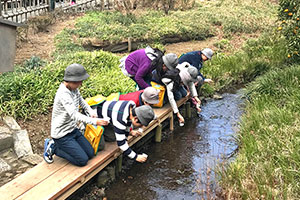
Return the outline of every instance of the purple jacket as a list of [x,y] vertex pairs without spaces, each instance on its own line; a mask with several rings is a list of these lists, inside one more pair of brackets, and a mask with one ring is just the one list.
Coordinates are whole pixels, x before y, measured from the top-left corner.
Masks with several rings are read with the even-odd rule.
[[144,77],[152,72],[155,68],[155,65],[152,69],[151,66],[151,59],[149,58],[148,57],[145,52],[145,49],[141,49],[137,50],[128,55],[127,59],[125,61],[125,68],[129,74],[136,76],[134,77],[137,83],[144,88],[148,87],[149,85],[144,81],[143,77]]

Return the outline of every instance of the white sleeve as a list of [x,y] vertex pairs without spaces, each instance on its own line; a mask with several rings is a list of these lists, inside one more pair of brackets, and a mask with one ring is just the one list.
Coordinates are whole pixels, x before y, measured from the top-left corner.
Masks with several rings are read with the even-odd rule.
[[173,89],[174,83],[171,79],[165,78],[163,78],[162,81],[166,86],[167,93],[169,101],[174,113],[176,113],[174,114],[178,113],[178,108],[175,100],[174,95],[172,91]]
[[87,111],[90,116],[94,115],[95,113],[97,116],[97,111],[92,109],[88,103],[81,97],[83,96],[80,96],[79,103],[80,106],[86,111]]
[[197,91],[195,85],[191,80],[190,82],[189,82],[187,87],[188,87],[192,95],[192,97],[197,97],[198,96]]

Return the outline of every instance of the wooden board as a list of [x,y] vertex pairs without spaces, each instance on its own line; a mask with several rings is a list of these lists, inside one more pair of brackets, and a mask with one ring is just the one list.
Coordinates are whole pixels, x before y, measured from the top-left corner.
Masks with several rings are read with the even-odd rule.
[[[90,160],[86,166],[82,167],[75,166],[63,159],[55,156],[55,162],[50,165],[44,162],[41,163],[15,179],[6,184],[0,188],[0,199],[26,199],[30,200],[51,199],[64,199],[74,192],[90,179],[94,176],[122,153],[115,142],[110,143],[106,142],[104,150],[98,152],[97,156]],[[136,137],[129,136],[128,141],[130,147],[138,141],[162,122],[168,118],[172,118],[173,114],[172,107],[168,104],[161,108],[155,108],[154,111],[158,119],[153,120],[147,127],[145,127],[142,136]],[[186,96],[177,102],[178,107],[185,103],[188,99]]]
[[2,200],[14,199],[21,195],[28,190],[29,190],[46,179],[53,174],[68,164],[68,161],[58,157],[55,157],[55,164],[50,165],[45,162],[43,162],[16,178],[4,185],[0,188],[0,199]]
[[104,150],[99,152],[96,157],[90,160],[86,166],[80,167],[73,165],[69,163],[65,166],[51,175],[41,183],[32,188],[17,199],[39,200],[42,199],[55,199],[65,192],[70,188],[77,183],[81,183],[83,184],[87,181],[85,177],[95,169],[105,162],[105,160],[109,159],[110,157],[115,158],[115,154],[119,149],[115,142],[113,143],[107,143]]

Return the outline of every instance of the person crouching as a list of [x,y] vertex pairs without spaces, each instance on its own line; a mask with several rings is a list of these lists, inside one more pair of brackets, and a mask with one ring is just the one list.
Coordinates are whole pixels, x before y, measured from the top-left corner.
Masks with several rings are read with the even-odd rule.
[[[83,99],[78,89],[82,85],[82,81],[86,80],[89,76],[82,65],[75,63],[67,67],[64,74],[64,80],[60,85],[56,93],[52,112],[51,129],[51,135],[52,139],[45,139],[43,159],[48,163],[53,163],[53,155],[56,155],[65,159],[77,166],[83,166],[87,164],[88,160],[94,156],[94,151],[91,145],[77,127],[77,122],[83,122],[89,124],[100,126],[108,125],[108,122],[103,119],[97,118],[97,114]],[[79,106],[87,113],[89,113],[90,117],[82,114],[79,111]]]

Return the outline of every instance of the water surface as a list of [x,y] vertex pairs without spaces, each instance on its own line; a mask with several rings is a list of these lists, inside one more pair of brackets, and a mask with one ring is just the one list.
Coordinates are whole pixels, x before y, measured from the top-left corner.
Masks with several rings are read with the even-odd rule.
[[242,112],[241,108],[243,101],[240,94],[223,94],[223,99],[217,100],[209,100],[202,106],[202,118],[188,119],[184,127],[178,127],[164,139],[161,143],[151,144],[145,153],[149,155],[147,162],[142,164],[138,163],[133,165],[114,183],[105,192],[106,196],[108,200],[137,200],[141,199],[146,200],[151,200],[155,199],[164,200],[174,200],[181,199],[188,200],[217,198],[216,195],[217,186],[214,174],[216,166],[228,161],[228,160],[237,148],[237,144],[233,138],[235,133],[238,129],[238,122]]

